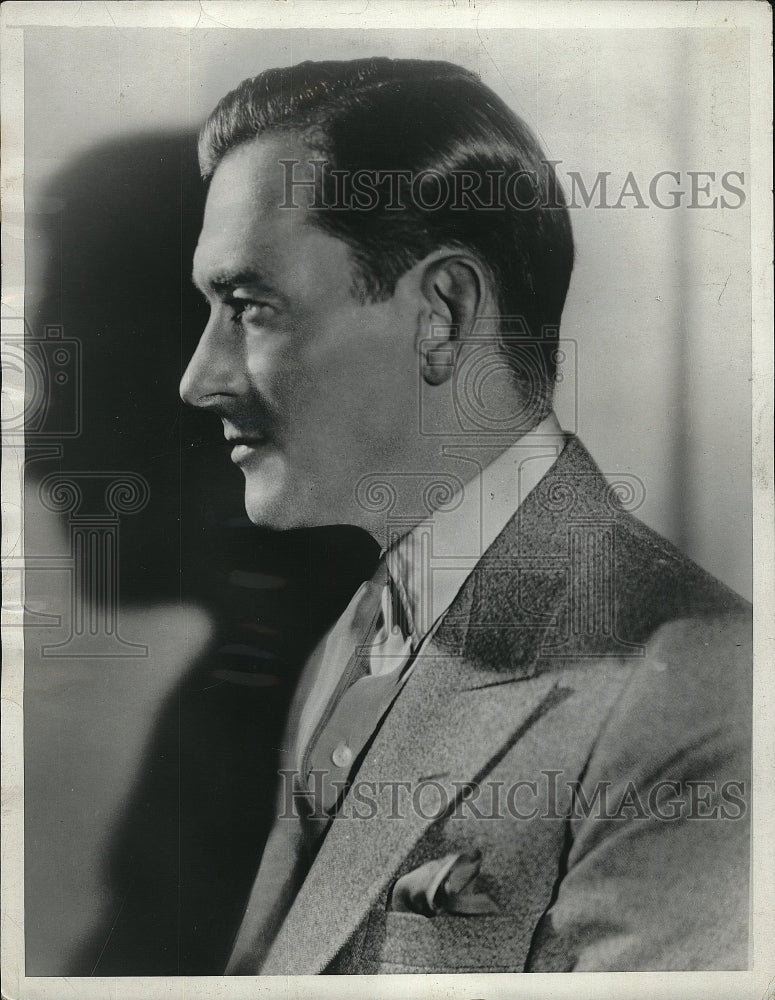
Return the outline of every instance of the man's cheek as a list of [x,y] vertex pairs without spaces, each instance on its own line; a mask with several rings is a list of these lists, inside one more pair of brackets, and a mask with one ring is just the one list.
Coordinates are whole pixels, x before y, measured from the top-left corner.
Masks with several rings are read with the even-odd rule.
[[277,342],[257,348],[252,356],[250,365],[253,385],[257,393],[278,418],[286,416],[294,399],[300,394],[304,379],[304,367],[296,356],[290,344],[283,338]]

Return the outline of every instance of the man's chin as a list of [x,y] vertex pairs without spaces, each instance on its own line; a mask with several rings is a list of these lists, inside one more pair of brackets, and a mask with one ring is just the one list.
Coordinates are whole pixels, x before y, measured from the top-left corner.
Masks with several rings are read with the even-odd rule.
[[290,510],[284,505],[279,506],[262,502],[251,501],[246,496],[245,507],[246,513],[248,518],[254,526],[264,529],[280,531],[302,526],[297,514]]
[[245,508],[248,519],[257,527],[268,530],[283,531],[303,528],[324,527],[346,524],[357,525],[357,520],[353,519],[352,513],[338,510],[335,505],[318,506],[309,502],[301,503],[298,497],[309,496],[311,491],[303,488],[273,493],[245,488]]
[[300,526],[301,505],[296,500],[300,492],[289,487],[287,468],[277,454],[263,455],[259,461],[245,464],[242,470],[245,476],[244,504],[247,517],[256,527],[272,530],[284,530]]
[[257,527],[270,530],[281,531],[311,526],[317,523],[302,506],[296,497],[286,493],[252,490],[248,487],[245,492],[245,508],[248,519]]

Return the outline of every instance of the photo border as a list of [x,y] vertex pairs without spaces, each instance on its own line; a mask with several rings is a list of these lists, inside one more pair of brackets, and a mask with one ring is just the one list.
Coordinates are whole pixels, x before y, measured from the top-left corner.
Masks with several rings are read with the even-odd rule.
[[[473,997],[629,998],[663,996],[693,998],[775,997],[775,854],[772,850],[775,812],[775,689],[771,675],[773,656],[773,569],[775,554],[773,523],[773,324],[771,152],[772,121],[771,8],[759,2],[603,2],[548,0],[528,3],[487,0],[396,3],[378,0],[324,4],[307,0],[193,3],[119,3],[19,2],[2,5],[2,80],[3,326],[19,320],[24,310],[24,83],[23,36],[26,26],[183,28],[196,31],[212,27],[255,28],[384,28],[386,24],[431,31],[443,16],[445,27],[482,28],[529,20],[531,28],[628,28],[737,26],[750,28],[751,164],[750,188],[753,307],[753,405],[752,409],[755,645],[752,906],[752,970],[733,973],[600,973],[329,977],[165,977],[73,978],[24,976],[23,693],[23,574],[12,569],[24,558],[22,490],[23,441],[3,448],[2,479],[4,572],[2,711],[2,956],[4,998],[134,998],[291,997]],[[3,388],[3,421],[20,413],[24,402],[23,371],[16,381],[12,371]]]

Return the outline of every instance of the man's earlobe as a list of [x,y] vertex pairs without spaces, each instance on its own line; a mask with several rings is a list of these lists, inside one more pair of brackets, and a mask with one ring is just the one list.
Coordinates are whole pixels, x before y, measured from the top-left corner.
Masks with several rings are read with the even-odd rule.
[[440,385],[449,380],[454,372],[458,348],[458,332],[455,327],[434,327],[433,335],[425,341],[422,347],[422,375],[425,382],[430,385]]

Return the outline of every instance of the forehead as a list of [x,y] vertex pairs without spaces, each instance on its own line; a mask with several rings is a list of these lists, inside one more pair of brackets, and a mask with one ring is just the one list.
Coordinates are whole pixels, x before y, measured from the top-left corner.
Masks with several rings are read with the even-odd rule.
[[194,259],[194,270],[197,281],[206,283],[214,271],[243,269],[247,267],[265,267],[283,248],[311,237],[314,229],[310,222],[308,210],[301,205],[304,199],[296,198],[297,207],[283,207],[286,197],[286,173],[292,169],[280,161],[295,161],[293,178],[297,180],[313,176],[309,161],[313,154],[298,135],[290,133],[263,137],[244,143],[228,152],[216,169],[210,183],[199,240]]

